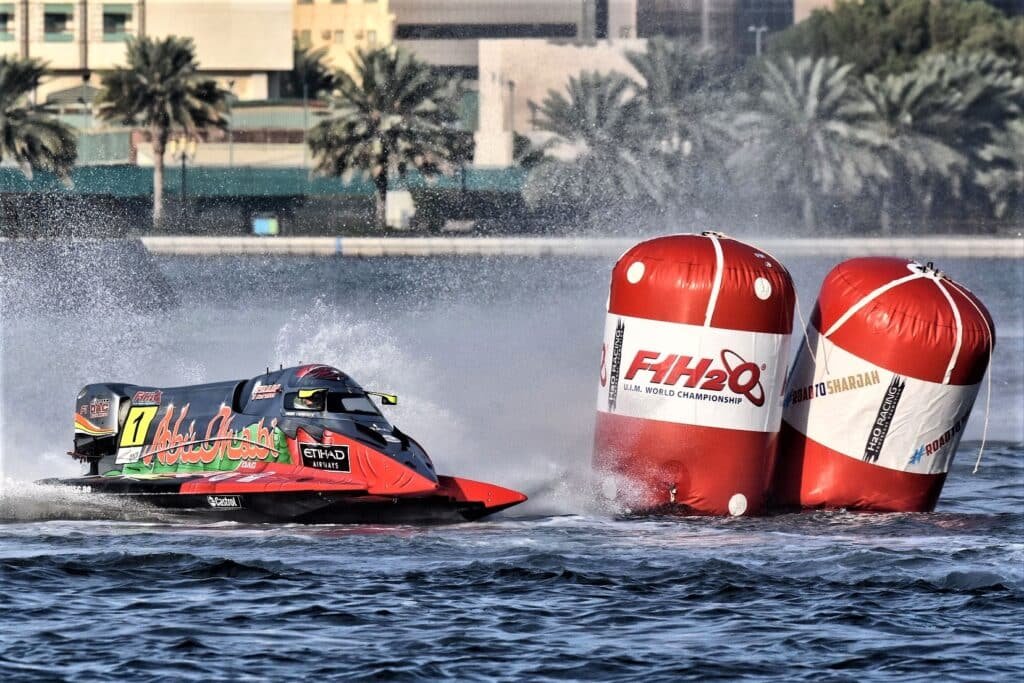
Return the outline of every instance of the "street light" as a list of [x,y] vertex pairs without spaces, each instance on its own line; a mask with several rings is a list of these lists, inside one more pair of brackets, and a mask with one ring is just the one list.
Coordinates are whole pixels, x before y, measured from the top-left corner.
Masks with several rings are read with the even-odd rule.
[[766,25],[757,26],[752,25],[748,26],[748,32],[755,33],[755,55],[759,57],[762,52],[762,35],[766,33],[769,29]]
[[514,134],[515,128],[515,92],[516,82],[510,79],[507,81],[507,85],[509,92],[509,128]]
[[90,112],[91,108],[87,100],[87,92],[88,84],[91,78],[91,74],[87,69],[82,75],[81,95],[80,100],[82,104],[84,120],[84,124],[83,128],[87,129],[91,127]]
[[[309,129],[309,97],[308,84],[306,78],[306,73],[304,69],[302,75],[303,80],[302,87],[303,109],[303,128],[308,135]],[[307,144],[303,140],[302,148],[303,152],[302,167],[305,168],[308,166],[308,159]]]
[[180,202],[182,207],[183,213],[187,208],[187,161],[195,159],[198,145],[198,137],[187,135],[183,133],[176,136],[169,141],[167,147],[167,152],[172,159],[179,159],[181,164]]
[[233,91],[236,80],[232,79],[228,81],[229,95],[227,99],[228,127],[227,129],[228,141],[229,167],[233,167],[233,122],[231,118],[232,114],[231,106],[232,106],[234,96]]

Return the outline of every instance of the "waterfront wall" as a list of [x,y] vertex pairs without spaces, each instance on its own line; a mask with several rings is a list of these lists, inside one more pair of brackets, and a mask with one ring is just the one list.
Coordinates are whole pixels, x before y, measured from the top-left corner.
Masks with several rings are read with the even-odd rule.
[[[388,256],[561,256],[616,257],[642,238],[554,237],[210,237],[145,236],[141,240],[150,253],[172,255],[275,255],[365,257]],[[1024,239],[1009,237],[981,237],[921,236],[910,238],[770,238],[753,240],[761,248],[774,254],[790,256],[806,256],[826,254],[841,257],[888,255],[912,258],[1024,258]]]

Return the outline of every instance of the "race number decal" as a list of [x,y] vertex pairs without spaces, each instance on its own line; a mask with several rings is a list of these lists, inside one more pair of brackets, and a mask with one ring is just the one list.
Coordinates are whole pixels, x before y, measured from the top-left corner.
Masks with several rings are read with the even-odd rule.
[[119,444],[120,448],[136,447],[144,444],[151,423],[159,409],[159,406],[131,407],[124,424],[124,430]]

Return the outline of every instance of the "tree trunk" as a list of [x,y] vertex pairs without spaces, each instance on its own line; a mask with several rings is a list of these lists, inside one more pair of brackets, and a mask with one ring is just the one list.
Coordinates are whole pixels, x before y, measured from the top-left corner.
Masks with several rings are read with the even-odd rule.
[[816,221],[814,201],[811,191],[805,190],[802,194],[802,213],[805,233],[809,236],[814,234],[816,230]]
[[152,225],[154,230],[158,230],[163,226],[164,210],[164,199],[163,195],[164,185],[164,157],[168,135],[168,130],[154,126],[151,130],[153,157],[154,155]]
[[374,178],[375,192],[375,222],[377,229],[382,231],[386,229],[386,201],[388,186],[388,173],[385,171]]
[[880,217],[881,231],[883,235],[891,236],[893,232],[893,226],[891,204],[890,193],[886,190],[882,190],[881,195]]

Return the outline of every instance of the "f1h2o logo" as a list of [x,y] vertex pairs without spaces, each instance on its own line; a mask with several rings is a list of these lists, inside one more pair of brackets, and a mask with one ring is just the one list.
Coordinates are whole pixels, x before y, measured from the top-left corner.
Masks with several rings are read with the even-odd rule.
[[686,377],[683,387],[705,391],[723,392],[726,388],[731,392],[745,398],[757,408],[765,404],[765,392],[760,380],[762,372],[767,366],[747,361],[735,351],[724,349],[720,352],[720,367],[712,367],[716,363],[713,359],[674,354],[667,354],[663,357],[661,352],[641,349],[636,354],[625,376],[625,380],[632,380],[642,371],[651,372],[648,383],[669,386],[675,386],[679,380]]

